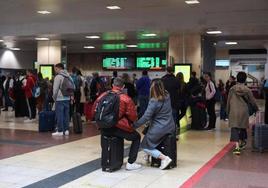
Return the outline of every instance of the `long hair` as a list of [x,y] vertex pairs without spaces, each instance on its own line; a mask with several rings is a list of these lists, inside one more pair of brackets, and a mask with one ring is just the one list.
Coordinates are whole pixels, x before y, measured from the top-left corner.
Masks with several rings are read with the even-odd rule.
[[154,79],[151,84],[150,91],[150,98],[153,98],[157,100],[164,100],[165,98],[168,94],[169,93],[165,90],[164,85],[161,79]]

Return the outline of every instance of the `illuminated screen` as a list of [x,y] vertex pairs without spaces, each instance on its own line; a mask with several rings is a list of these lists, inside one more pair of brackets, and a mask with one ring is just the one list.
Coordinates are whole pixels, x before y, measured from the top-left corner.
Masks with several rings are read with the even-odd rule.
[[41,74],[42,72],[43,78],[49,78],[49,80],[51,80],[53,75],[53,66],[42,66],[41,64],[40,69]]
[[105,57],[103,60],[103,69],[107,69],[108,70],[113,69],[130,70],[135,68],[134,58],[130,57]]
[[165,57],[157,56],[150,56],[144,57],[140,56],[136,58],[136,63],[137,63],[136,65],[137,69],[146,69],[157,70],[161,70],[165,69],[166,65],[167,65],[167,61]]
[[230,61],[228,60],[216,60],[216,66],[227,67],[231,66],[230,65]]
[[184,76],[184,79],[186,83],[189,82],[191,74],[191,65],[189,64],[176,64],[174,65],[175,69],[175,75],[180,72],[182,72]]

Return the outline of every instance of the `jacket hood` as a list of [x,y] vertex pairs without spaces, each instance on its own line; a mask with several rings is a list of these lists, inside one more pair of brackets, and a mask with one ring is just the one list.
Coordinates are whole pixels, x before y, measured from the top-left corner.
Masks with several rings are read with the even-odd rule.
[[248,92],[248,88],[243,84],[237,83],[232,89],[234,90],[237,95],[241,96],[245,96]]
[[68,72],[65,70],[61,70],[59,73],[59,75],[64,75],[62,76],[69,77],[70,76]]

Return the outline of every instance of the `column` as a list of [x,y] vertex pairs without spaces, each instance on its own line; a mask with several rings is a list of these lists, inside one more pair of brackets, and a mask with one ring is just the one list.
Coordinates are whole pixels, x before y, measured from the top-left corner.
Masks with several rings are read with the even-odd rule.
[[265,47],[267,51],[267,55],[265,67],[265,78],[267,81],[268,77],[268,42],[267,44],[266,42]]
[[39,65],[45,65],[43,64],[53,65],[59,63],[61,63],[62,59],[62,45],[61,41],[57,40],[54,40],[50,41],[38,41],[37,57],[37,61]]

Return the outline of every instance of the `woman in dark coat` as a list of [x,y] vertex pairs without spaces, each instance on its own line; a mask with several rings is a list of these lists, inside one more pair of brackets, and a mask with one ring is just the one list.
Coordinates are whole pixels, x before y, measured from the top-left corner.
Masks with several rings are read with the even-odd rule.
[[145,136],[141,144],[141,146],[147,154],[155,158],[161,159],[161,164],[160,169],[165,169],[172,161],[169,156],[166,156],[156,149],[156,148],[163,140],[167,134],[175,134],[175,124],[173,119],[170,98],[168,92],[164,88],[163,82],[159,79],[154,79],[151,85],[150,92],[150,100],[147,109],[142,117],[135,123],[134,122],[134,127],[137,128],[149,122],[150,124],[148,131]]

